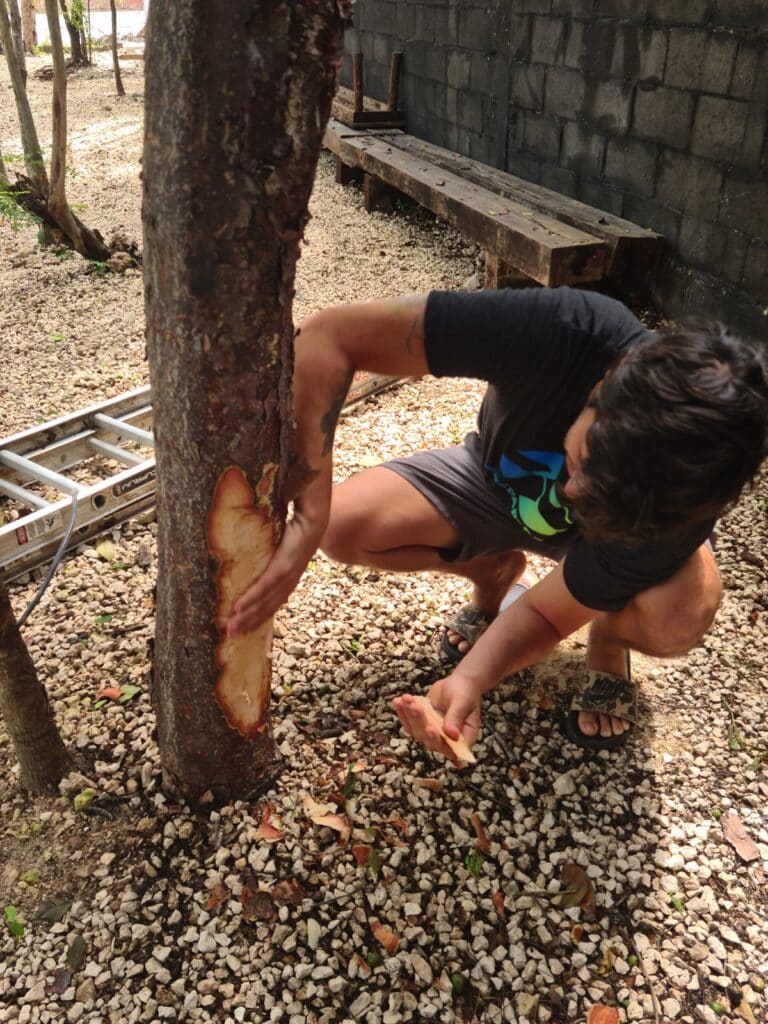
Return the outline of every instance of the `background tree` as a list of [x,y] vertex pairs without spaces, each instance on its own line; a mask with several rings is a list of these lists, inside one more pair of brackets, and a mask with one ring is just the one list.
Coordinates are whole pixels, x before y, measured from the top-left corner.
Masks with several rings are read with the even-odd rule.
[[290,392],[293,349],[292,300],[295,268],[319,151],[335,83],[347,3],[335,0],[220,0],[213,21],[206,5],[174,0],[153,0],[149,10],[144,163],[145,290],[158,474],[158,589],[153,691],[165,787],[193,803],[209,789],[219,801],[248,796],[273,760],[274,748],[267,726],[270,628],[227,642],[222,635],[230,603],[267,561],[292,491],[290,468],[294,462]]
[[51,180],[49,184],[35,125],[12,38],[7,0],[0,0],[0,39],[4,48],[18,113],[27,175],[20,175],[4,189],[4,194],[13,198],[17,204],[40,221],[50,238],[57,243],[73,249],[85,257],[104,262],[113,254],[99,233],[87,227],[72,213],[66,198],[65,181],[66,173],[67,119],[66,97],[67,87],[66,68],[62,44],[56,0],[46,0],[46,13],[49,26],[54,73],[53,86],[53,137],[51,163]]
[[115,0],[110,0],[112,35],[112,46],[111,44],[115,81],[116,89],[118,96],[125,96],[125,91],[122,80],[119,62],[117,30],[117,13]]
[[21,10],[23,42],[25,53],[32,54],[37,45],[36,18],[35,0],[21,0]]
[[21,786],[33,796],[54,790],[70,765],[70,758],[55,724],[45,688],[38,679],[33,663],[19,631],[5,586],[0,581],[0,715],[3,719],[19,762]]
[[18,5],[18,0],[7,0],[11,35],[13,41],[14,51],[19,67],[22,83],[26,88],[27,73],[25,51],[23,40],[22,23]]
[[[82,0],[58,0],[70,41],[70,47],[71,63],[75,65],[85,65],[89,63],[89,58],[83,5]],[[48,19],[50,25],[50,13]]]

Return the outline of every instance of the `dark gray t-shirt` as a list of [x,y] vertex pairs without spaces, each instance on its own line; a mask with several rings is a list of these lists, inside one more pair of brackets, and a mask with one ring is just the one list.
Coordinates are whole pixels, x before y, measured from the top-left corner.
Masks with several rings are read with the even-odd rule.
[[619,610],[633,595],[671,576],[709,535],[712,523],[700,524],[673,540],[631,546],[588,543],[581,535],[566,506],[559,501],[555,485],[567,479],[563,441],[568,430],[585,405],[591,390],[622,352],[649,334],[624,304],[599,294],[565,287],[479,292],[432,292],[428,298],[425,321],[425,350],[430,371],[435,375],[485,379],[489,385],[477,420],[485,481],[531,540],[534,551],[537,541],[567,549],[564,566],[565,583],[576,600],[596,610]]

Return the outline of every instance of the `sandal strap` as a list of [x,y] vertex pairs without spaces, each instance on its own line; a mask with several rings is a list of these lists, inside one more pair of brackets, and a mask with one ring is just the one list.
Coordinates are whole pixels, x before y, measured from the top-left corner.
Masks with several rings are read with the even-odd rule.
[[470,643],[474,644],[490,624],[491,618],[476,605],[468,604],[459,609],[456,615],[447,625],[447,629],[457,634]]
[[638,687],[637,683],[623,676],[588,669],[586,685],[574,693],[571,707],[571,711],[590,711],[610,715],[637,724],[639,720],[638,699]]

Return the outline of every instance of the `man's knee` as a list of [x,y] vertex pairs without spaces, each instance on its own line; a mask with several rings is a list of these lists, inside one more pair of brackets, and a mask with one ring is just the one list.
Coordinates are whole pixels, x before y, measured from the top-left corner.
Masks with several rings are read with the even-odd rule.
[[357,564],[360,560],[359,553],[361,549],[360,539],[360,523],[354,513],[343,513],[334,510],[332,505],[331,516],[319,546],[325,555],[334,561],[344,564]]
[[652,590],[636,597],[636,609],[648,649],[648,653],[660,657],[676,657],[684,655],[697,646],[712,626],[721,598],[721,590],[719,582],[698,595],[694,601],[672,609],[667,605],[656,602]]

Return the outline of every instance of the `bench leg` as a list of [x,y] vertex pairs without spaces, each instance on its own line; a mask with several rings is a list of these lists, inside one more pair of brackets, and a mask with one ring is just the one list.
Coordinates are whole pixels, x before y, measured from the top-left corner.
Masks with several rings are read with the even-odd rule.
[[534,280],[517,270],[511,265],[502,260],[493,253],[485,251],[485,282],[484,286],[486,290],[493,290],[508,287],[529,287],[535,284]]
[[395,192],[378,178],[365,172],[363,179],[364,203],[367,212],[379,211],[386,213],[393,213]]
[[338,155],[335,156],[335,180],[337,184],[346,185],[354,181],[359,181],[362,176],[362,172],[359,168],[347,165],[343,163]]

